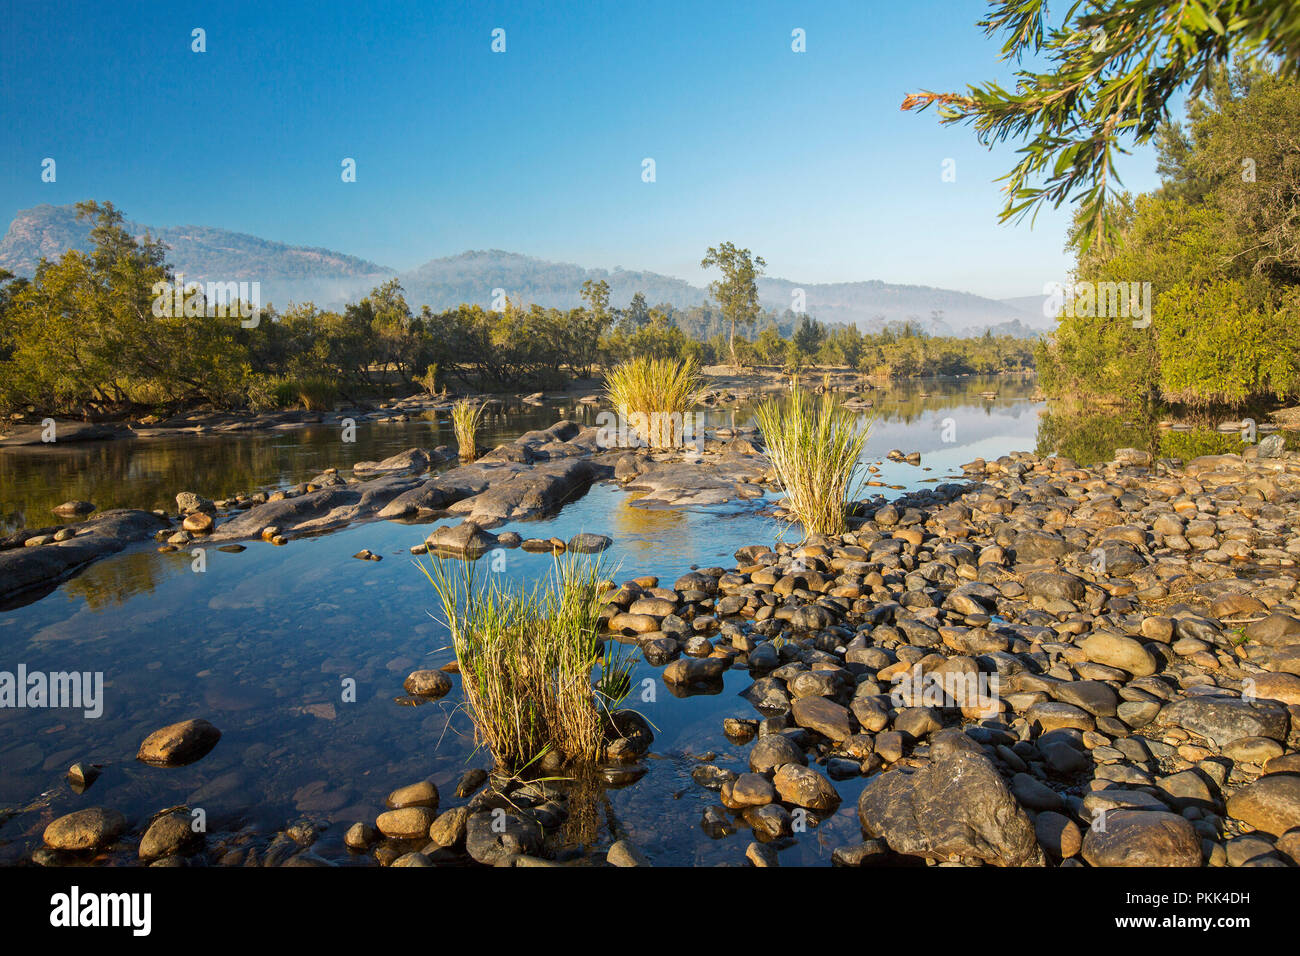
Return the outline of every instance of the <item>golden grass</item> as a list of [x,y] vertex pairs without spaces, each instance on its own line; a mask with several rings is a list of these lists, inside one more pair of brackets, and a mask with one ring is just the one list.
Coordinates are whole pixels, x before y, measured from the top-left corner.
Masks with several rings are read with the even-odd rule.
[[683,424],[685,416],[695,404],[703,382],[694,359],[679,360],[639,357],[623,363],[610,371],[606,377],[606,388],[611,402],[628,423],[629,431],[634,431],[653,448],[659,449],[675,447],[683,442]]
[[459,450],[459,458],[465,462],[473,462],[477,457],[477,449],[476,432],[485,412],[486,404],[475,404],[465,400],[460,400],[454,404],[451,410],[451,418]]
[[796,386],[787,400],[769,400],[759,405],[755,412],[755,419],[762,433],[779,483],[785,495],[792,518],[802,525],[805,537],[815,534],[843,534],[847,529],[847,508],[860,483],[859,462],[873,420],[861,421],[858,414],[841,408],[829,392],[817,400]]

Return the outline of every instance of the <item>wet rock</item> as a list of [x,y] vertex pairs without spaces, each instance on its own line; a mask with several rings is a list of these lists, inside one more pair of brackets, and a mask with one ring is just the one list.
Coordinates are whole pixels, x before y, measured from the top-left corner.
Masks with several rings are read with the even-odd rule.
[[1202,865],[1201,841],[1191,823],[1183,817],[1169,812],[1146,810],[1113,810],[1104,815],[1104,831],[1098,824],[1089,828],[1082,845],[1082,856],[1093,867],[1159,866],[1164,867],[1193,867]]
[[390,810],[380,814],[376,820],[376,828],[387,837],[400,840],[421,838],[428,836],[431,826],[436,818],[436,810],[427,806],[413,806],[400,809]]
[[535,854],[541,849],[543,840],[541,828],[532,820],[518,813],[499,809],[489,812],[474,813],[468,819],[466,829],[466,848],[471,857],[478,862],[488,865],[497,865],[516,854]]
[[654,735],[649,722],[634,710],[619,710],[613,712],[605,723],[605,735],[607,742],[607,759],[618,762],[629,762],[637,760],[649,750],[654,740]]
[[436,786],[428,780],[401,787],[391,792],[386,799],[386,806],[391,809],[396,810],[412,807],[425,807],[436,811],[439,803],[439,794]]
[[422,852],[409,852],[398,857],[389,865],[394,868],[413,867],[431,867],[433,864],[430,858]]
[[182,522],[182,528],[192,534],[207,534],[213,530],[215,523],[212,515],[205,512],[197,511],[186,515]]
[[611,844],[606,854],[606,860],[611,865],[619,867],[646,867],[651,865],[647,858],[633,845],[625,840],[619,840]]
[[662,673],[663,680],[668,684],[685,685],[718,681],[730,667],[731,661],[726,658],[679,658],[667,666]]
[[200,759],[212,750],[221,737],[221,732],[207,720],[201,718],[182,721],[162,728],[149,735],[142,743],[137,754],[137,759],[148,764],[167,767],[187,765]]
[[425,543],[429,550],[449,555],[470,557],[480,555],[496,546],[498,542],[496,536],[482,529],[475,521],[467,520],[458,525],[452,526],[444,526],[434,530],[426,539]]
[[88,764],[84,762],[77,762],[70,767],[67,774],[68,781],[73,789],[78,793],[84,793],[101,774],[102,770],[98,765]]
[[402,685],[409,695],[437,699],[444,696],[452,689],[452,681],[448,674],[440,670],[432,669],[423,669],[412,672],[407,677]]
[[773,786],[783,802],[817,811],[832,811],[839,805],[840,797],[831,782],[815,770],[795,763],[787,763],[777,770],[773,779]]
[[451,848],[463,845],[465,839],[470,811],[468,807],[463,806],[450,809],[439,815],[429,829],[429,836],[431,841],[444,848]]
[[53,513],[62,516],[79,516],[89,514],[96,510],[96,506],[89,501],[77,500],[65,502],[51,509]]
[[204,834],[193,829],[192,819],[189,814],[183,812],[167,813],[156,819],[148,828],[142,838],[137,852],[141,860],[152,861],[168,855],[189,853],[203,842]]
[[488,772],[481,768],[471,768],[464,773],[458,783],[455,792],[457,797],[464,799],[469,797],[479,789],[488,778]]
[[1042,865],[1043,858],[1032,823],[1016,801],[989,760],[968,737],[969,746],[946,736],[932,762],[910,774],[899,770],[890,770],[869,781],[859,798],[858,812],[865,836],[883,838],[893,852],[939,860],[969,858],[1000,866]]
[[112,843],[126,831],[127,819],[117,811],[101,807],[92,807],[69,813],[51,822],[44,830],[43,837],[45,845],[54,850],[69,851],[83,851],[101,848]]
[[344,843],[348,848],[359,852],[363,852],[380,839],[380,834],[376,829],[362,822],[356,822],[345,832]]
[[769,734],[758,738],[750,752],[748,761],[751,770],[757,773],[768,773],[788,764],[806,764],[806,759],[802,751],[784,735],[776,734]]
[[178,511],[184,515],[199,512],[210,512],[215,510],[215,505],[211,500],[193,492],[183,491],[175,496],[176,503]]
[[579,533],[568,540],[566,547],[569,552],[580,553],[595,553],[603,551],[612,545],[612,539],[604,535],[589,533]]
[[751,842],[746,848],[746,858],[754,867],[775,867],[779,865],[776,849],[773,845],[756,842]]
[[795,722],[801,726],[814,730],[836,743],[840,742],[848,738],[852,732],[848,709],[823,697],[801,697],[791,703],[791,712]]
[[742,809],[746,807],[767,805],[776,799],[776,791],[771,781],[760,773],[741,773],[736,778],[723,784],[723,804],[733,809]]
[[380,461],[363,461],[355,463],[352,467],[354,474],[361,475],[383,473],[406,472],[418,473],[428,470],[432,462],[430,455],[421,448],[411,448]]

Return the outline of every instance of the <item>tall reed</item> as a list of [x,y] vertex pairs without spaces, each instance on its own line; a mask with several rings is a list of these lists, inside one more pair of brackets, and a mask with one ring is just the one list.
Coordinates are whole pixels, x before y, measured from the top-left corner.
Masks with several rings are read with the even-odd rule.
[[847,507],[860,486],[859,461],[873,420],[862,421],[857,414],[841,408],[830,392],[816,399],[795,385],[788,400],[768,400],[755,410],[755,419],[762,433],[779,483],[786,496],[791,518],[802,525],[805,537],[815,534],[842,534],[847,528]]
[[627,667],[631,664],[604,656],[601,681],[593,687],[593,673],[603,654],[598,634],[605,571],[599,561],[589,562],[572,555],[556,561],[550,580],[539,582],[530,589],[501,587],[494,576],[484,583],[476,578],[473,563],[436,558],[429,566],[416,562],[437,591],[457,656],[465,701],[474,723],[478,742],[489,749],[500,766],[511,771],[521,770],[552,749],[566,761],[589,762],[601,760],[605,754],[604,714],[620,700],[605,697],[605,688],[631,683],[625,675],[620,677],[614,666]]
[[694,405],[703,381],[693,357],[684,360],[637,357],[621,364],[606,375],[606,389],[612,403],[628,423],[650,447],[659,449],[674,447],[682,442],[685,416]]
[[451,410],[451,417],[458,446],[460,460],[472,463],[477,457],[476,431],[485,411],[486,405],[470,403],[467,399],[455,402]]

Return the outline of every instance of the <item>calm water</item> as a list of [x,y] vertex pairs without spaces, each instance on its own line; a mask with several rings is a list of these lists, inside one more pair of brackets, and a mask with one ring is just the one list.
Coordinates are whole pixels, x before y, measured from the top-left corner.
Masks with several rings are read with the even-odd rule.
[[[98,720],[67,710],[0,710],[0,808],[19,811],[0,827],[0,863],[14,863],[40,845],[40,833],[54,816],[92,804],[118,807],[137,827],[154,812],[180,803],[206,810],[212,846],[234,833],[261,841],[303,816],[330,823],[315,851],[339,862],[369,863],[342,848],[342,832],[355,820],[373,821],[390,789],[428,777],[439,786],[445,807],[463,770],[491,763],[474,745],[457,686],[444,700],[415,707],[399,704],[404,676],[417,667],[437,667],[453,659],[445,626],[431,617],[436,598],[407,551],[429,528],[379,521],[278,548],[254,542],[241,554],[208,550],[206,573],[191,572],[188,553],[160,554],[148,543],[100,562],[37,602],[0,614],[0,670],[103,671],[105,707]],[[452,441],[446,422],[359,426],[355,445],[342,445],[334,428],[272,434],[115,443],[48,453],[0,454],[4,511],[14,523],[45,524],[50,505],[86,497],[102,507],[174,507],[174,492],[188,488],[210,496],[297,483],[331,467]],[[630,701],[658,730],[645,778],[608,793],[595,839],[609,842],[608,820],[659,864],[740,864],[752,835],[742,822],[732,836],[712,840],[699,826],[702,813],[718,796],[691,781],[696,755],[715,750],[719,766],[741,770],[749,748],[731,745],[720,731],[723,717],[756,715],[737,694],[751,682],[745,671],[731,671],[721,694],[678,699],[657,680],[655,701]],[[1042,405],[1032,400],[1032,382],[966,380],[898,386],[876,394],[879,415],[867,449],[884,482],[912,488],[956,476],[961,462],[1035,448]],[[526,536],[567,537],[582,530],[610,534],[616,543],[605,555],[620,580],[649,573],[671,582],[691,566],[732,565],[739,545],[772,542],[782,529],[759,513],[763,500],[697,510],[655,511],[633,508],[630,495],[608,483],[597,485],[554,518],[510,526]],[[224,733],[213,752],[190,767],[158,770],[133,760],[141,739],[161,725],[202,715]],[[854,805],[863,780],[836,783],[844,801],[839,812],[780,853],[783,864],[828,864],[832,849],[860,839]],[[529,582],[548,573],[552,559],[516,550],[489,554],[500,575]],[[552,407],[508,415],[490,424],[494,442],[551,423],[561,415]],[[64,774],[76,760],[105,765],[103,775],[83,797],[71,792]],[[922,467],[879,461],[894,447],[923,453]],[[357,702],[341,701],[341,681],[356,680]],[[362,547],[384,556],[380,563],[352,559]],[[732,412],[710,413],[714,425],[732,421]],[[660,672],[642,663],[633,682]],[[567,417],[592,419],[594,412],[568,408]],[[1000,392],[994,401],[978,397],[988,387]]]

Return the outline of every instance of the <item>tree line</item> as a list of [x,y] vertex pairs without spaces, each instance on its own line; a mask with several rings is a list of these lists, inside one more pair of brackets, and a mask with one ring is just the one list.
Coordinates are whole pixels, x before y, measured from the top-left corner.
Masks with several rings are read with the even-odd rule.
[[710,250],[705,262],[721,270],[710,304],[682,310],[666,304],[650,306],[639,292],[624,308],[610,305],[608,283],[588,281],[581,290],[584,306],[565,310],[507,300],[499,311],[466,304],[443,311],[411,308],[397,279],[390,280],[341,310],[322,309],[311,303],[261,308],[256,322],[244,322],[238,309],[209,308],[199,289],[197,307],[159,311],[157,289],[176,283],[162,243],[148,236],[137,240],[125,227],[123,214],[110,203],[84,202],[77,213],[93,221],[90,252],[71,250],[55,260],[41,260],[31,280],[0,272],[0,407],[95,419],[146,414],[165,415],[200,406],[227,409],[330,408],[334,403],[420,389],[435,392],[452,387],[493,391],[555,388],[635,356],[693,358],[700,363],[777,364],[794,370],[813,363],[848,367],[882,375],[987,373],[1029,366],[1029,344],[1006,336],[963,339],[928,337],[910,322],[868,335],[851,326],[829,326],[787,310],[781,315],[759,308],[754,282],[763,261],[729,243]]
[[1075,255],[1074,281],[1085,289],[1145,287],[1151,302],[1149,314],[1135,315],[1122,307],[1132,302],[1091,295],[1083,308],[1065,308],[1055,332],[1041,343],[1037,359],[1041,381],[1049,393],[1156,407],[1166,403],[1196,408],[1252,406],[1290,400],[1300,394],[1300,151],[1300,82],[1265,64],[1243,61],[1214,73],[1203,95],[1189,101],[1186,124],[1166,122],[1157,134],[1161,187],[1147,194],[1122,193],[1110,200],[1104,215],[1115,235],[1090,239],[1088,210],[1080,209],[1069,241]]

